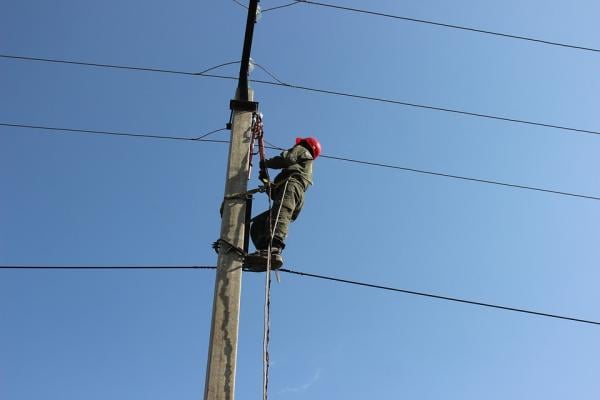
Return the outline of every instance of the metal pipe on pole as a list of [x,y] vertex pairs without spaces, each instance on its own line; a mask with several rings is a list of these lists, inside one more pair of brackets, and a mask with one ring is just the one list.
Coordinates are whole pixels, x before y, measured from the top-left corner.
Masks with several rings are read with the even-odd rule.
[[257,16],[259,0],[251,0],[249,5],[247,17],[244,42],[238,82],[239,96],[241,101],[249,101],[248,90],[249,90],[248,83],[249,68],[254,28]]

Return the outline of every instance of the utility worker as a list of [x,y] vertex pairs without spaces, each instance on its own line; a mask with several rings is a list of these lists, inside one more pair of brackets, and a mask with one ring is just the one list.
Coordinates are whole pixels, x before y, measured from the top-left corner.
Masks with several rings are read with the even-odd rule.
[[[271,253],[271,268],[276,269],[283,265],[283,259],[281,253],[285,246],[284,242],[287,236],[289,224],[297,218],[303,206],[305,192],[312,183],[312,162],[321,154],[321,146],[318,140],[312,136],[304,138],[296,138],[296,144],[291,148],[283,152],[278,156],[261,161],[259,179],[267,180],[266,168],[283,170],[273,180],[271,197],[273,201],[271,209],[264,212],[253,218],[250,230],[250,236],[257,251],[246,256],[246,267],[257,270],[266,270],[270,237],[271,231],[273,235]],[[268,229],[270,222],[272,229]]]

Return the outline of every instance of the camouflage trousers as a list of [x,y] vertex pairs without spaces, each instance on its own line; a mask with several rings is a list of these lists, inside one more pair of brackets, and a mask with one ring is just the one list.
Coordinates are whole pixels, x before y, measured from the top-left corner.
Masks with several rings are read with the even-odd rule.
[[254,217],[251,224],[250,233],[251,238],[254,245],[257,250],[263,250],[268,248],[270,231],[269,226],[269,220],[271,220],[272,232],[274,233],[273,240],[274,247],[284,248],[284,242],[287,236],[289,224],[297,218],[304,204],[304,197],[305,187],[302,182],[297,180],[292,177],[287,180],[287,184],[284,183],[277,187],[272,195],[273,203],[270,209]]

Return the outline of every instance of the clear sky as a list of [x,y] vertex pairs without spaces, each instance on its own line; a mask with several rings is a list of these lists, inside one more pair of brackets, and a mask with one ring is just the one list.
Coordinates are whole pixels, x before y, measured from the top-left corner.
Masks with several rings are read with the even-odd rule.
[[[305,209],[291,228],[285,255],[286,267],[296,270],[600,321],[598,281],[600,202],[419,174],[322,158],[315,163],[315,184],[307,192]],[[284,274],[272,292],[270,399],[599,399],[600,327],[357,287]],[[223,193],[228,146],[222,144],[121,137],[0,127],[0,265],[215,265],[216,256],[209,245],[219,234],[219,207]],[[0,270],[0,400],[118,400],[202,399],[215,271],[26,271]],[[298,4],[263,14],[256,27],[253,58],[283,82],[590,130],[600,130],[598,106],[600,54]],[[253,84],[265,121],[267,140],[281,147],[290,146],[296,136],[317,135],[326,154],[600,197],[598,136]],[[232,1],[18,1],[4,1],[0,7],[0,53],[195,72],[240,58],[246,11]],[[0,59],[0,123],[7,123],[191,137],[225,126],[236,82],[228,80]],[[335,0],[336,4],[599,48],[597,1],[451,1]],[[236,396],[237,400],[261,398],[263,274],[244,274]],[[235,77],[240,66],[231,65],[215,72]],[[283,1],[262,0],[263,9],[287,3]],[[267,205],[263,197],[254,202],[257,213]],[[252,78],[271,79],[257,68]],[[214,139],[228,139],[228,131],[212,135]]]

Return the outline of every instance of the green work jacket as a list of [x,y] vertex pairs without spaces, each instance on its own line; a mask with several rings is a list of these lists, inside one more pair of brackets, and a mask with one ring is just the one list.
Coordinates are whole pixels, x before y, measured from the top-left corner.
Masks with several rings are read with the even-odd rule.
[[303,185],[305,191],[312,182],[312,165],[314,158],[308,149],[301,145],[296,145],[288,150],[284,151],[278,156],[265,160],[265,165],[269,168],[282,170],[276,177],[274,181],[276,183],[293,176],[299,180]]

